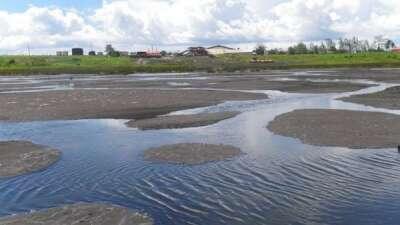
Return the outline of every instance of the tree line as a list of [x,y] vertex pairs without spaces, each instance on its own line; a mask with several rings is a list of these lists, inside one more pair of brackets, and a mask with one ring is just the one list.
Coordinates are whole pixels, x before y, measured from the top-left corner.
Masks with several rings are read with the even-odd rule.
[[377,38],[371,43],[367,40],[361,40],[355,37],[349,39],[345,38],[343,39],[341,38],[335,41],[331,39],[327,39],[319,43],[311,42],[307,44],[303,42],[301,42],[293,46],[291,46],[286,50],[276,48],[267,50],[266,46],[262,44],[258,44],[253,52],[258,55],[271,54],[316,54],[339,53],[351,53],[374,52],[380,52],[387,51],[391,49],[396,47],[395,41],[388,39]]

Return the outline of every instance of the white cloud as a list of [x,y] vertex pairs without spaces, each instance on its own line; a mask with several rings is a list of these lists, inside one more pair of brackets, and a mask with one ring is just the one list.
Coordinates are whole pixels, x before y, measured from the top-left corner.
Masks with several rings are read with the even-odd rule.
[[32,6],[24,12],[16,13],[0,11],[0,52],[12,52],[24,51],[28,44],[38,50],[65,48],[76,46],[100,49],[108,42],[114,43],[117,47],[130,49],[153,45],[168,48],[190,45],[233,44],[243,45],[247,43],[270,42],[275,44],[302,41],[310,41],[356,35],[365,38],[371,38],[376,35],[384,35],[397,40],[400,36],[400,3],[396,0],[275,0],[268,1],[261,0],[104,0],[101,7],[85,14],[72,9],[63,9],[55,7],[41,8]]

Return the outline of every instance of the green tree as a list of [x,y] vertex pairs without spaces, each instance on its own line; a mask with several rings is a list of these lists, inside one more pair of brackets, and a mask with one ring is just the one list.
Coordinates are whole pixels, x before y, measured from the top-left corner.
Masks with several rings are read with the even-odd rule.
[[391,49],[397,46],[395,44],[392,40],[388,40],[385,44],[385,48],[387,49]]
[[260,44],[256,46],[255,53],[258,55],[265,55],[266,51],[266,47],[264,45]]
[[288,54],[292,55],[295,54],[296,54],[296,49],[293,47],[289,47],[288,50]]
[[329,48],[329,52],[336,53],[337,52],[337,48],[335,46],[332,46]]
[[308,52],[307,46],[303,43],[301,43],[303,42],[299,43],[295,46],[296,54],[307,54]]

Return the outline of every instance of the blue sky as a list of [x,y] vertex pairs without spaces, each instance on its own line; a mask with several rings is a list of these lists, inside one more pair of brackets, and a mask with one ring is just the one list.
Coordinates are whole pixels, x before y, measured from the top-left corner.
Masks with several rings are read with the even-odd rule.
[[80,10],[86,10],[95,9],[101,7],[102,1],[100,0],[0,0],[0,10],[3,10],[11,12],[22,12],[29,8],[30,5],[33,5],[41,7],[49,7],[54,6],[62,8],[74,8]]
[[78,46],[86,49],[103,50],[107,43],[113,44],[117,49],[133,51],[147,49],[153,46],[168,50],[180,50],[192,45],[200,45],[207,46],[220,44],[250,50],[258,43],[263,43],[269,48],[280,47],[284,48],[301,41],[318,43],[328,38],[332,39],[357,37],[371,41],[379,35],[395,40],[400,46],[400,0],[57,0],[0,0],[0,53],[16,54],[26,51],[28,44],[33,51],[42,52],[52,52]]

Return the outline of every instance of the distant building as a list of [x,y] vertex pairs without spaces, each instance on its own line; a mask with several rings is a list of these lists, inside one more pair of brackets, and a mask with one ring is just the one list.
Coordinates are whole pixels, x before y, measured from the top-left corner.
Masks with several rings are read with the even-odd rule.
[[208,55],[208,51],[203,47],[190,47],[185,51],[180,53],[180,55],[185,56],[206,56]]
[[72,55],[75,56],[80,56],[84,55],[84,50],[81,48],[72,48]]
[[150,51],[146,52],[142,51],[141,52],[137,52],[134,56],[141,58],[160,58],[162,57],[160,52],[154,51]]
[[119,51],[120,56],[129,56],[129,52],[127,51]]
[[161,58],[162,56],[160,52],[156,51],[151,51],[147,52],[147,57],[150,58]]
[[391,51],[395,46],[394,42],[392,40],[385,38],[382,37],[384,36],[376,36],[373,43],[373,47],[378,50]]
[[89,51],[88,55],[91,56],[96,56],[96,52],[94,51]]
[[112,54],[116,51],[111,44],[107,44],[105,49],[105,53],[108,55],[111,55]]
[[105,54],[102,52],[97,52],[97,56],[103,56]]
[[238,49],[232,48],[225,46],[219,45],[215,45],[217,46],[213,46],[206,49],[209,54],[213,55],[230,54],[234,53],[238,53],[239,51]]
[[68,56],[69,54],[69,52],[67,51],[57,51],[56,54],[58,56]]

